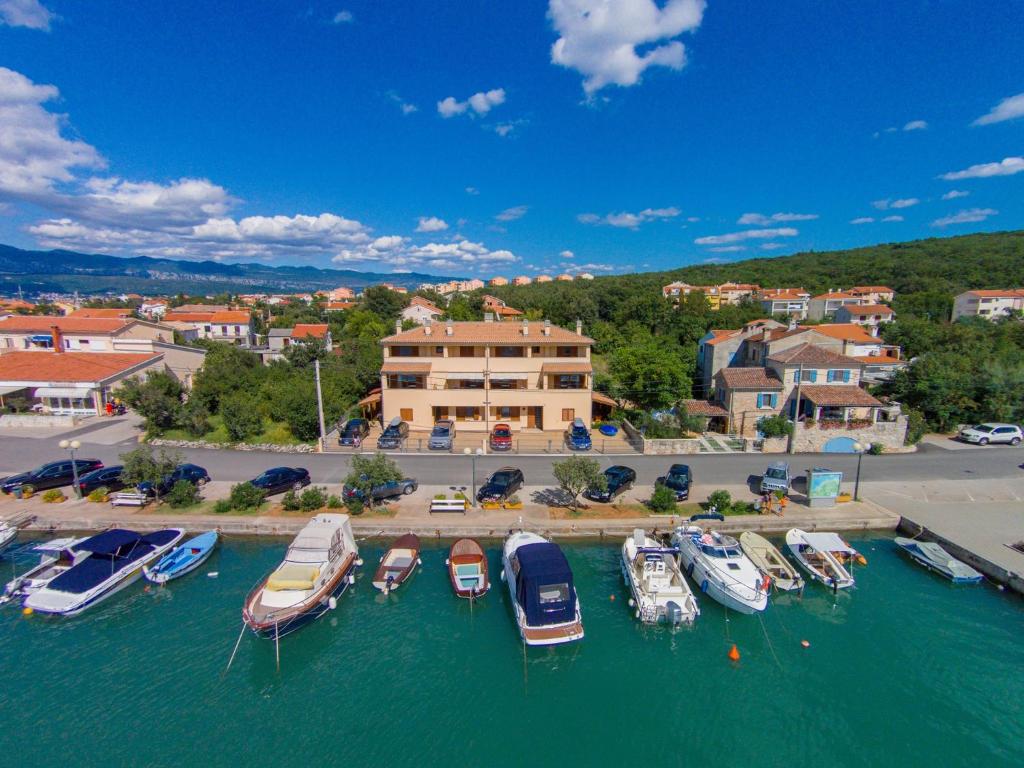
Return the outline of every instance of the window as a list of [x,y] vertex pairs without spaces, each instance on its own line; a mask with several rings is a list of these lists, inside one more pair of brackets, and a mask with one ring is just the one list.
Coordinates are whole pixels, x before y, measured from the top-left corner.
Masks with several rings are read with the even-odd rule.
[[81,339],[80,341],[79,339],[79,344],[80,348],[83,347],[89,347],[90,341],[87,339]]
[[814,383],[817,379],[817,370],[805,370],[802,372],[798,369],[795,375],[795,382],[807,382]]
[[442,346],[435,346],[434,351],[434,355],[438,357],[443,357],[444,353],[443,348]]
[[400,416],[403,421],[409,422],[413,420],[413,409],[409,408],[400,408]]
[[561,389],[578,389],[583,388],[583,377],[579,374],[568,374],[566,375],[559,375],[555,377],[555,387]]
[[562,408],[562,420],[567,422],[571,422],[575,419],[574,409],[572,408]]
[[777,407],[778,399],[778,393],[759,393],[757,396],[757,408],[762,409],[773,409]]
[[531,355],[534,356],[540,356],[541,352],[541,347],[539,346],[532,346],[531,349]]
[[221,334],[225,336],[228,334],[227,326],[222,324],[221,329]]
[[577,349],[575,346],[557,346],[557,357],[578,357]]
[[463,346],[459,348],[459,357],[468,358],[476,356],[476,351],[474,347],[470,346]]
[[830,369],[827,373],[827,381],[830,383],[837,382],[848,383],[850,380],[850,369]]
[[456,420],[463,421],[476,421],[480,420],[480,407],[472,407],[458,406],[456,409]]
[[390,348],[392,356],[405,357],[414,357],[418,356],[418,348],[414,346],[394,346]]
[[565,603],[569,598],[569,587],[567,583],[560,583],[558,584],[543,585],[538,588],[539,598],[540,605],[559,603]]
[[524,357],[524,348],[516,346],[500,346],[493,349],[496,357],[506,358],[515,357]]

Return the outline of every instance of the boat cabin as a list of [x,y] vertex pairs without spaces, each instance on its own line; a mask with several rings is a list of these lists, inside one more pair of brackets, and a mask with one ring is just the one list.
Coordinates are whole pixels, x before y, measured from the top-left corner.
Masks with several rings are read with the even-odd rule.
[[573,582],[573,576],[568,563],[560,548],[552,542],[526,544],[519,547],[509,560],[516,578],[516,598],[526,617],[529,626],[538,626],[573,622],[576,618],[576,594]]

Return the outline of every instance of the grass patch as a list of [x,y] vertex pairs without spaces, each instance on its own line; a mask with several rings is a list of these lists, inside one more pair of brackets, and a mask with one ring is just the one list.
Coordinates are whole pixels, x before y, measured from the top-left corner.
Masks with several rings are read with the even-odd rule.
[[[181,429],[173,429],[165,430],[159,437],[170,440],[200,440],[211,443],[220,444],[227,444],[232,443],[220,415],[209,416],[210,429],[200,437],[193,436]],[[246,443],[257,444],[295,445],[303,443],[293,436],[288,425],[283,422],[276,422],[264,417],[262,431],[258,434],[247,439]]]
[[700,503],[693,502],[677,502],[676,507],[672,512],[656,512],[646,507],[644,507],[649,515],[662,516],[690,517],[704,511]]
[[175,508],[166,503],[151,503],[139,509],[138,514],[159,514],[164,515],[169,514],[186,516],[188,515],[213,514],[213,507],[217,500],[204,500],[198,504],[190,507],[179,508]]

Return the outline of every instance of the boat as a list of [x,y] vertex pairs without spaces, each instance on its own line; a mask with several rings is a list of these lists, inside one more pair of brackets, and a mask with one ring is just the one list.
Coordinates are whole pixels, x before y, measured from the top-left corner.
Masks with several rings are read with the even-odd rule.
[[0,551],[14,540],[17,535],[18,527],[10,524],[5,521],[0,521]]
[[0,598],[0,604],[22,599],[42,588],[73,565],[77,558],[86,557],[87,553],[75,551],[75,546],[87,539],[83,537],[64,537],[41,543],[33,547],[31,551],[40,553],[39,563],[7,583]]
[[804,585],[804,580],[796,569],[770,541],[753,531],[746,531],[740,535],[739,542],[743,551],[759,570],[770,578],[775,589],[782,591],[792,591],[801,590]]
[[415,534],[409,533],[396,539],[382,557],[373,578],[372,583],[374,587],[386,594],[396,589],[409,579],[419,564],[420,540]]
[[349,517],[342,514],[322,513],[313,517],[290,544],[283,560],[271,573],[251,590],[244,603],[242,614],[243,622],[259,637],[276,640],[301,628],[336,606],[336,600],[355,580],[355,569],[360,563]]
[[770,581],[743,552],[737,540],[731,536],[714,531],[706,531],[698,525],[685,525],[675,528],[671,542],[678,548],[680,565],[702,591],[724,606],[743,614],[751,614],[763,611],[767,607]]
[[835,533],[819,532],[808,533],[800,529],[790,529],[786,535],[787,547],[796,559],[798,563],[813,579],[835,590],[848,588],[854,586],[854,578],[845,566],[843,561],[849,561],[858,556],[857,552]]
[[983,580],[982,574],[968,565],[950,555],[945,549],[936,543],[919,541],[901,537],[896,537],[894,542],[915,561],[930,570],[937,572],[956,584],[976,584]]
[[678,548],[666,547],[640,529],[636,529],[631,536],[626,538],[622,546],[621,563],[623,577],[632,594],[630,606],[634,608],[636,618],[647,624],[665,623],[674,626],[684,623],[692,623],[700,613],[698,604],[677,563]]
[[472,599],[485,595],[490,587],[487,557],[483,549],[476,540],[469,538],[462,538],[453,543],[446,561],[453,590],[458,597]]
[[525,645],[542,646],[574,642],[584,637],[581,612],[571,570],[561,549],[555,544],[534,533],[520,531],[509,536],[504,543],[502,577],[507,583],[518,627]]
[[86,539],[74,546],[74,551],[85,555],[75,559],[72,565],[41,588],[26,597],[23,605],[37,612],[62,615],[76,615],[116,593],[140,578],[145,565],[163,556],[184,536],[184,529],[172,528],[145,534],[123,529],[111,529]]
[[157,584],[162,584],[191,572],[200,566],[213,552],[218,542],[218,533],[214,531],[209,531],[192,538],[175,548],[163,557],[152,566],[144,566],[143,573],[146,579]]

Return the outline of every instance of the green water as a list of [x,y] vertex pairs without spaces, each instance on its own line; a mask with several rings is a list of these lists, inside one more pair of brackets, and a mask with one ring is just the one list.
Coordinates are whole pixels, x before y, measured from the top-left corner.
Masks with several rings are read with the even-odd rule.
[[[147,593],[137,584],[77,619],[23,618],[14,608],[0,612],[3,682],[0,691],[0,761],[7,766],[436,766],[737,765],[1024,766],[1024,605],[990,587],[955,588],[905,561],[887,540],[860,541],[871,565],[857,572],[858,588],[837,598],[812,585],[803,598],[782,597],[760,618],[730,614],[709,599],[701,600],[702,616],[691,630],[641,627],[631,616],[614,546],[567,546],[582,604],[587,638],[574,646],[523,652],[501,581],[474,609],[450,594],[440,548],[424,551],[422,571],[397,594],[384,598],[371,590],[367,573],[382,549],[363,544],[367,567],[333,613],[281,642],[281,673],[275,672],[273,644],[246,635],[230,673],[221,677],[240,627],[240,606],[247,591],[282,555],[286,542],[228,542],[201,573]],[[736,665],[725,656],[734,641],[743,657]],[[497,542],[491,547],[492,573],[498,573]]]

